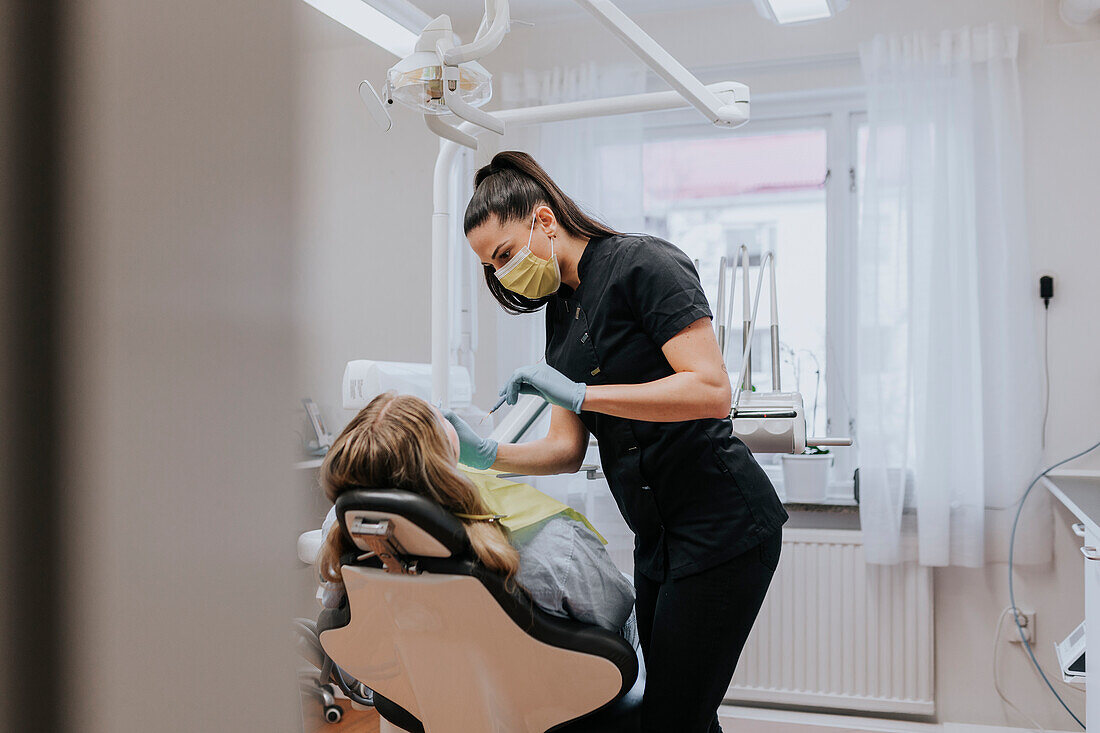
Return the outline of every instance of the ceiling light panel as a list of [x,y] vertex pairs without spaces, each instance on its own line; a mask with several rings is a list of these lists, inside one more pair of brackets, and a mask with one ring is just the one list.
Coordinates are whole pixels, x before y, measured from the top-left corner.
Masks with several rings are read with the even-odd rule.
[[781,24],[790,24],[825,19],[830,17],[844,8],[847,4],[847,0],[755,0],[758,11],[763,15]]
[[[346,27],[397,56],[403,58],[412,53],[419,32],[410,29],[386,13],[363,0],[305,0],[305,2]],[[401,20],[408,20],[402,16]]]

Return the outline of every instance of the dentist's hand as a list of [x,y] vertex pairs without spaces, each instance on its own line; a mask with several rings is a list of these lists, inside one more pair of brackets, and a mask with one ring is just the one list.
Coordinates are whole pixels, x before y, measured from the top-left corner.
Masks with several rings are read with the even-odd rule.
[[496,460],[498,445],[496,441],[481,437],[463,420],[455,414],[452,410],[446,409],[443,414],[456,430],[460,444],[460,451],[459,462],[475,469],[489,469]]
[[550,403],[571,410],[578,415],[581,411],[587,389],[584,383],[573,382],[560,372],[546,364],[540,363],[518,368],[499,393],[511,406],[516,403],[520,394],[531,394],[540,395]]

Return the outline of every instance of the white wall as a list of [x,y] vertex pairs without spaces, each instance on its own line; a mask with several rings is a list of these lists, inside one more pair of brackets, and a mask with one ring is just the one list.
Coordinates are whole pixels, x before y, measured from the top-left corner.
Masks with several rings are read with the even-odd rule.
[[286,574],[295,564],[292,516],[299,499],[290,481],[291,441],[283,407],[290,399],[293,350],[289,292],[293,238],[292,81],[290,1],[148,3],[143,0],[91,0],[64,4],[66,97],[57,101],[66,118],[63,316],[65,330],[58,403],[63,406],[64,515],[56,518],[64,541],[66,586],[52,589],[69,625],[58,629],[67,667],[38,680],[43,698],[15,701],[31,715],[42,705],[62,707],[66,729],[92,732],[297,731],[297,690],[291,632],[292,598]]
[[356,92],[360,80],[367,78],[377,85],[396,58],[327,18],[301,1],[293,3],[296,36],[298,141],[294,150],[299,173],[297,238],[300,243],[295,270],[295,295],[300,341],[298,393],[313,396],[339,430],[348,418],[340,408],[340,381],[346,361],[359,358],[429,362],[430,314],[431,179],[438,143],[418,116],[394,105],[394,129],[384,134],[374,126]]
[[[748,3],[637,18],[639,22],[683,62],[710,77],[723,76],[714,67],[741,65],[736,75],[757,93],[846,86],[861,82],[853,56],[860,42],[879,32],[930,30],[997,21],[1019,25],[1023,34],[1020,68],[1024,94],[1030,230],[1035,271],[1055,274],[1057,295],[1050,308],[1051,404],[1047,456],[1055,461],[1098,439],[1095,416],[1100,408],[1100,332],[1094,320],[1100,301],[1095,285],[1100,280],[1099,207],[1100,128],[1100,23],[1085,31],[1061,26],[1053,1],[1025,0],[860,0],[829,22],[784,29],[762,21]],[[338,401],[337,385],[344,362],[353,356],[427,361],[430,185],[436,143],[415,117],[406,114],[386,136],[372,131],[353,89],[360,78],[380,79],[392,59],[304,8],[294,18],[302,33],[301,178],[306,207],[298,230],[305,247],[297,279],[307,350],[300,389],[332,407]],[[1020,724],[998,701],[990,681],[993,621],[1007,603],[1005,565],[991,564],[982,570],[936,570],[937,692],[941,720],[956,722]],[[1070,631],[1083,615],[1078,544],[1068,529],[1069,515],[1057,508],[1034,521],[1053,523],[1054,562],[1019,571],[1019,602],[1038,611],[1038,656],[1052,670],[1051,643]],[[581,20],[516,29],[487,63],[491,70],[540,69],[592,60],[618,63],[631,60],[625,48],[593,23]],[[1015,648],[1006,648],[1002,668],[1005,685],[1018,703],[1049,727],[1068,729],[1073,725],[1037,681]],[[481,355],[491,361],[495,343],[488,306],[482,302]],[[1100,454],[1079,463],[1081,467],[1100,468]],[[788,64],[789,58],[821,57],[813,64]],[[1079,692],[1065,693],[1083,715]]]

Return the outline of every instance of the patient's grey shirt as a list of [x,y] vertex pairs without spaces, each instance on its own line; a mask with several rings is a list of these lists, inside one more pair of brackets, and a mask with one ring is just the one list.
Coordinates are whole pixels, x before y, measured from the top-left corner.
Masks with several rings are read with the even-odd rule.
[[583,523],[565,515],[557,515],[544,521],[511,533],[511,541],[520,554],[520,565],[517,580],[541,609],[553,615],[600,626],[610,631],[621,631],[630,641],[632,631],[624,629],[634,607],[635,595],[633,585],[614,565],[599,538]]

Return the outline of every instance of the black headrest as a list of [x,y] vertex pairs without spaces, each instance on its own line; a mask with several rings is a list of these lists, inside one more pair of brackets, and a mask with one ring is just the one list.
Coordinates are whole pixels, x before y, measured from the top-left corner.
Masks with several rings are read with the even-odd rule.
[[336,501],[336,511],[342,525],[353,541],[364,550],[368,548],[356,541],[354,530],[357,522],[374,519],[390,519],[394,527],[395,537],[411,556],[467,558],[473,553],[464,527],[461,522],[431,499],[406,490],[381,488],[377,489],[359,489],[343,493]]

